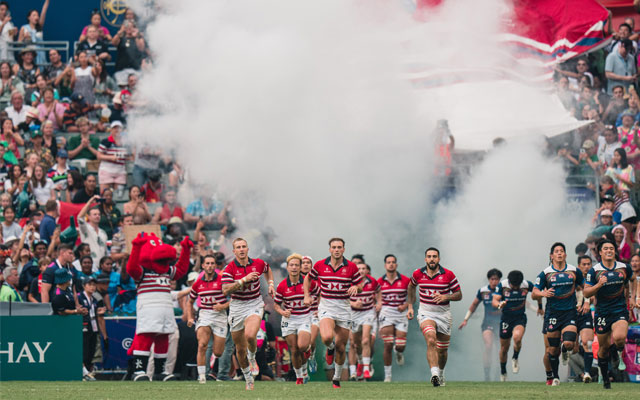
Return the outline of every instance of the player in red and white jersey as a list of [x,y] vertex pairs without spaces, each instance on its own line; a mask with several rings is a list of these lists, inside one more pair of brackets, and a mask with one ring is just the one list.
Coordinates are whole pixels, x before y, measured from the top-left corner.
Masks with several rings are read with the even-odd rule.
[[273,297],[275,293],[273,278],[273,274],[267,263],[260,259],[252,259],[248,257],[249,248],[245,239],[237,238],[232,243],[235,259],[225,267],[222,276],[222,289],[225,295],[231,295],[228,318],[232,339],[236,346],[236,355],[245,378],[246,390],[253,390],[254,384],[254,376],[259,375],[259,368],[255,359],[257,348],[257,341],[256,337],[260,326],[264,309],[264,304],[260,291],[260,277],[264,274],[268,281],[268,294]]
[[357,380],[356,360],[361,358],[362,362],[362,374],[365,379],[369,379],[373,376],[370,372],[372,331],[377,317],[376,308],[381,301],[379,284],[375,278],[370,275],[370,268],[366,263],[361,263],[357,265],[360,274],[365,282],[361,292],[351,296],[350,300],[352,312],[351,343],[352,347],[349,353],[350,363],[350,380]]
[[[226,309],[230,306],[227,298],[222,291],[222,276],[215,271],[216,264],[214,255],[205,255],[202,265],[204,272],[193,284],[189,296],[189,303],[186,309],[187,319],[187,324],[190,328],[196,323],[196,333],[198,341],[197,366],[199,383],[206,384],[206,352],[211,335],[213,334],[213,352],[216,357],[220,357],[223,353],[228,329]],[[194,320],[194,304],[199,296],[200,306],[198,314],[197,324]]]
[[320,300],[318,308],[318,314],[320,321],[320,333],[323,343],[327,346],[326,361],[328,365],[333,364],[335,354],[335,369],[332,383],[334,388],[340,388],[340,379],[345,361],[345,349],[348,338],[351,321],[351,312],[349,298],[362,290],[364,282],[355,264],[349,261],[343,256],[345,249],[344,240],[340,238],[331,238],[329,242],[331,256],[316,263],[304,280],[305,305],[311,305],[313,301],[311,295],[311,281],[318,281],[320,286]]
[[408,289],[410,282],[410,278],[397,272],[397,258],[392,254],[387,254],[384,259],[386,274],[378,279],[381,292],[381,302],[377,310],[379,313],[378,319],[380,328],[380,332],[384,345],[383,359],[385,374],[384,382],[391,382],[392,374],[392,354],[395,342],[396,361],[398,365],[404,365],[404,358],[403,353],[405,349],[406,345],[408,326],[408,320],[414,317],[413,303],[408,302]]
[[414,271],[412,275],[408,291],[410,304],[415,301],[415,288],[418,287],[420,296],[420,305],[418,315],[420,327],[427,343],[427,357],[431,370],[431,381],[434,386],[444,385],[444,369],[446,364],[450,339],[452,319],[449,302],[462,300],[462,294],[458,281],[454,273],[440,265],[440,254],[438,249],[431,247],[425,251],[425,266]]
[[[282,317],[281,323],[282,335],[286,340],[291,356],[292,363],[296,374],[296,384],[302,384],[308,382],[307,360],[310,355],[311,316],[309,306],[304,304],[304,297],[303,278],[300,272],[301,268],[302,256],[294,253],[287,258],[287,265],[288,277],[279,284],[276,290],[275,301],[275,309]],[[314,280],[311,285],[316,286]]]
[[[315,357],[316,344],[316,339],[319,333],[319,328],[318,309],[320,289],[319,285],[315,284],[311,293],[312,299],[312,303],[309,307],[310,311],[311,319],[310,356],[308,360],[308,372],[314,374],[317,370],[317,363]],[[310,272],[314,262],[310,256],[303,256],[301,264],[301,275],[303,279]]]

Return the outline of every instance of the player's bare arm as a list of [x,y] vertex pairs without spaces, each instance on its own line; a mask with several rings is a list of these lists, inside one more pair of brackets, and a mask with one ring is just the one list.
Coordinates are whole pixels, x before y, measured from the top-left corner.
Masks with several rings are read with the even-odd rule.
[[595,296],[601,287],[607,282],[607,278],[605,274],[601,275],[598,281],[595,285],[591,286],[586,286],[583,291],[585,297],[589,298]]
[[458,329],[460,329],[460,330],[465,326],[466,326],[469,319],[476,310],[480,302],[481,301],[477,299],[479,298],[474,298],[463,320]]

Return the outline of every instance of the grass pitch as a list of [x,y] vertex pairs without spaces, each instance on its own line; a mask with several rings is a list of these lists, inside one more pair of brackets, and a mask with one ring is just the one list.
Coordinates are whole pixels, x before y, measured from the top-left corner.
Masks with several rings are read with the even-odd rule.
[[21,381],[21,382],[0,382],[0,399],[66,399],[83,399],[87,400],[104,399],[172,399],[249,399],[253,400],[266,399],[334,399],[339,398],[351,400],[360,399],[414,399],[434,396],[440,399],[488,399],[492,400],[507,399],[542,399],[550,397],[584,399],[596,398],[601,399],[627,399],[636,398],[640,392],[640,385],[631,383],[621,384],[614,383],[612,390],[605,391],[600,384],[563,383],[558,387],[548,387],[543,383],[517,382],[498,383],[462,382],[447,382],[446,387],[435,388],[426,382],[404,382],[392,383],[370,382],[343,382],[341,390],[332,389],[330,382],[312,382],[303,386],[297,386],[292,382],[256,382],[254,392],[245,391],[243,382],[218,382],[212,381],[203,386],[196,381],[183,382],[125,382],[109,381],[87,382],[43,382]]

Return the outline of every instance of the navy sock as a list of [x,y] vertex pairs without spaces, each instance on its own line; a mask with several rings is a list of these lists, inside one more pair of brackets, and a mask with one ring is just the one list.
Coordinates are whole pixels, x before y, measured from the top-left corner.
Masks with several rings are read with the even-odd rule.
[[598,366],[599,366],[602,377],[605,382],[609,379],[609,358],[608,356],[606,357],[599,357],[598,360]]
[[591,352],[584,352],[583,358],[584,360],[584,372],[590,374],[593,363],[593,358],[594,360],[593,353]]
[[506,366],[506,362],[500,362],[501,374],[503,374],[503,375],[507,373]]
[[549,379],[553,379],[553,372],[549,370],[550,371],[546,371],[546,378]]
[[549,354],[549,359],[552,369],[554,379],[559,377],[558,372],[559,364],[559,360],[558,356],[553,355]]
[[520,352],[520,350],[516,351],[517,350],[514,350],[512,358],[517,360]]

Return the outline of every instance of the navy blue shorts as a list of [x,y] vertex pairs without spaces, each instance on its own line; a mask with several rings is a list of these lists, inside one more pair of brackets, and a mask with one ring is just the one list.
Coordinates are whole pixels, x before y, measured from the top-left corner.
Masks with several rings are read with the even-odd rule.
[[526,327],[527,322],[527,318],[526,314],[521,314],[523,315],[511,316],[507,317],[503,315],[500,322],[500,339],[510,339],[512,336],[514,327],[520,325]]
[[577,310],[573,309],[568,311],[552,311],[546,314],[544,320],[543,324],[546,328],[546,332],[562,331],[565,327],[570,326],[576,326],[577,314]]
[[593,318],[591,313],[590,311],[585,314],[578,314],[578,316],[576,322],[578,332],[582,331],[584,329],[589,329],[593,330]]
[[493,332],[498,332],[498,331],[500,327],[500,319],[490,318],[486,318],[482,320],[481,331],[483,332],[489,330]]
[[604,334],[610,332],[613,324],[621,320],[628,321],[628,312],[626,309],[622,312],[606,314],[600,314],[596,311],[594,318],[595,328],[597,334]]

